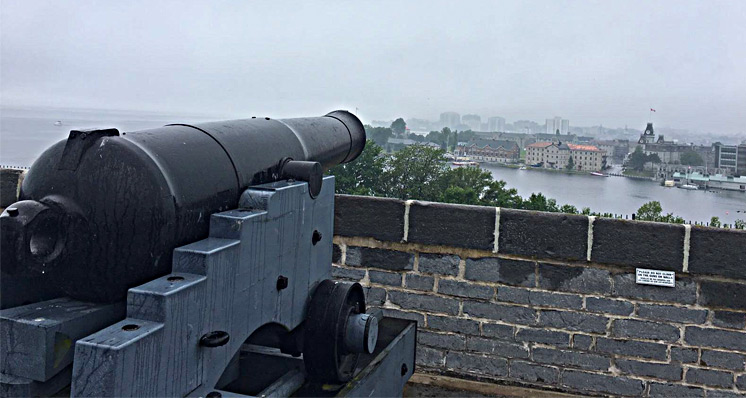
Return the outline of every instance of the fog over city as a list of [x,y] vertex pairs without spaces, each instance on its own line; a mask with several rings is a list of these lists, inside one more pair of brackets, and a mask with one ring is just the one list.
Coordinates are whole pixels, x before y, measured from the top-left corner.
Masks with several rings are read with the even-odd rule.
[[357,109],[362,120],[391,120],[398,117],[436,119],[441,112],[450,111],[539,121],[561,114],[575,126],[596,125],[642,128],[653,106],[656,125],[746,137],[746,2],[662,1],[520,1],[510,2],[476,1],[291,2],[187,1],[2,1],[1,10],[0,97],[2,106],[43,106],[138,110],[222,116],[272,115],[277,117],[321,114],[336,108]]

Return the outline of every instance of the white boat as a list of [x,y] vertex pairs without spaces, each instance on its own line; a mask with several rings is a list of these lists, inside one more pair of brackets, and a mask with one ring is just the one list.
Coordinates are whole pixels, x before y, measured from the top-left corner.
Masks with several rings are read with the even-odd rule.
[[57,126],[62,126],[62,122],[58,120],[59,121],[54,122],[54,125]]
[[680,186],[679,187],[679,188],[689,190],[696,190],[699,188],[695,185],[691,184],[684,184]]
[[526,166],[522,166],[518,169],[521,170],[527,170]]
[[608,177],[609,176],[599,172],[590,172],[591,175],[596,176],[604,177]]
[[674,187],[675,185],[675,181],[673,180],[665,180],[664,183],[664,187]]

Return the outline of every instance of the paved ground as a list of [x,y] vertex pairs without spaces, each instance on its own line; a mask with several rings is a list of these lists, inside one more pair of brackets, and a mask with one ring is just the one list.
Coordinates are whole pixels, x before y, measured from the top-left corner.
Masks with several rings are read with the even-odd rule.
[[405,387],[403,397],[486,397],[509,398],[573,398],[578,396],[565,393],[508,385],[497,382],[486,382],[463,379],[434,374],[415,373]]
[[505,398],[508,396],[500,395],[485,395],[473,392],[456,389],[450,389],[438,386],[419,384],[410,384],[406,384],[403,394],[404,397],[496,397]]

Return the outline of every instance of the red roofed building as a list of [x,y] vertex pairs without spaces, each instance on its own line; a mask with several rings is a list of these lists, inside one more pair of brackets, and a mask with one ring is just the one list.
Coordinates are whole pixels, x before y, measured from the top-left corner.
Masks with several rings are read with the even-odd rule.
[[577,170],[598,171],[602,169],[606,153],[597,147],[592,145],[585,145],[567,144],[559,142],[537,142],[526,147],[526,164],[538,167],[553,169],[567,169],[571,157],[572,159],[572,169]]

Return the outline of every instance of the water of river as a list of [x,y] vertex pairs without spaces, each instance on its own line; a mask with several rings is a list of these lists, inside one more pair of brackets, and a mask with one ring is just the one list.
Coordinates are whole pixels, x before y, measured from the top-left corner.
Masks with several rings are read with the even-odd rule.
[[[535,191],[557,200],[559,204],[572,204],[578,208],[589,207],[595,211],[622,214],[633,214],[643,203],[653,200],[660,201],[665,212],[670,212],[692,221],[706,222],[713,216],[718,216],[725,223],[733,223],[737,218],[746,219],[746,194],[739,192],[729,192],[689,191],[676,188],[665,188],[654,182],[617,177],[600,177],[484,166],[495,178],[505,180],[509,187],[516,188],[521,196],[527,197]],[[41,109],[37,108],[18,109],[2,108],[0,112],[0,165],[30,166],[42,151],[54,143],[67,137],[69,130],[75,128],[118,127],[122,132],[155,127],[174,122],[184,123],[210,120],[205,116],[171,115],[122,111]],[[63,124],[57,127],[54,123],[58,120]]]
[[730,224],[737,219],[746,219],[746,193],[731,191],[693,191],[676,188],[664,188],[657,182],[619,177],[598,177],[590,175],[560,173],[528,169],[524,170],[483,165],[482,168],[491,172],[494,178],[504,180],[509,187],[516,188],[519,194],[525,197],[533,193],[542,193],[546,196],[556,199],[559,204],[571,204],[578,208],[589,207],[594,211],[631,215],[644,203],[655,200],[660,202],[664,212],[678,215],[689,221],[708,222],[712,216],[718,216],[722,222]]

